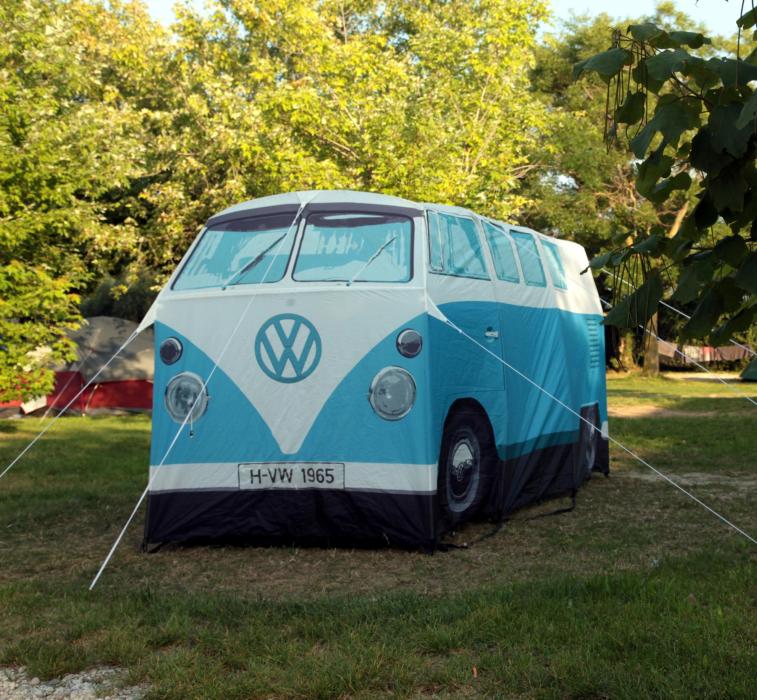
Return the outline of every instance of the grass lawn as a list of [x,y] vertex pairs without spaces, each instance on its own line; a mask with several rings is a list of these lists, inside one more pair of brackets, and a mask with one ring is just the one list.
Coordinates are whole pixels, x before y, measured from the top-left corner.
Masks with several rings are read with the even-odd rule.
[[[530,515],[556,507],[554,502],[517,513],[500,533],[473,546],[430,556],[404,551],[215,547],[169,548],[148,556],[140,552],[142,520],[135,521],[94,593],[86,588],[144,487],[149,443],[149,420],[144,417],[64,418],[0,483],[0,666],[26,665],[33,676],[52,677],[102,664],[129,668],[128,683],[148,681],[154,698],[269,698],[496,697],[519,698],[757,697],[757,549],[619,450],[612,449],[612,477],[592,479],[580,493],[576,511],[556,517],[527,520]],[[752,534],[757,534],[757,409],[716,382],[609,377],[612,434]],[[0,421],[0,466],[4,466],[39,431],[39,420]],[[457,534],[457,542],[474,539],[492,526],[476,523]],[[757,397],[757,386],[738,387]]]

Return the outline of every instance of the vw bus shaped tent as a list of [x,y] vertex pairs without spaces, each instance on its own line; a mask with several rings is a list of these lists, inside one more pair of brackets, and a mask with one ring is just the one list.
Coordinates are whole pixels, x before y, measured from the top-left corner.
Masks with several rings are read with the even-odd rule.
[[[582,247],[482,217],[467,209],[416,203],[391,196],[345,191],[320,191],[270,196],[232,207],[211,218],[155,303],[156,364],[149,500],[145,545],[179,541],[379,543],[432,549],[444,532],[465,519],[500,515],[538,499],[573,491],[595,470],[608,471],[606,392],[601,308],[592,276],[579,274],[588,264]],[[542,387],[571,410],[536,388]]]

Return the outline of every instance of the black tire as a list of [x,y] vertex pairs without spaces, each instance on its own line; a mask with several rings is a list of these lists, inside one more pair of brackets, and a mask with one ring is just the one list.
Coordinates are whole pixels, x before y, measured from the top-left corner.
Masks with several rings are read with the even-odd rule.
[[576,471],[577,477],[575,487],[579,486],[582,482],[590,477],[597,457],[600,438],[598,407],[594,405],[582,409],[581,415],[584,420],[580,420],[579,433],[576,456]]
[[487,496],[493,475],[497,457],[491,430],[486,418],[476,411],[466,412],[461,411],[450,416],[446,421],[441,447],[438,474],[438,494],[441,518],[447,529],[473,517],[479,512]]

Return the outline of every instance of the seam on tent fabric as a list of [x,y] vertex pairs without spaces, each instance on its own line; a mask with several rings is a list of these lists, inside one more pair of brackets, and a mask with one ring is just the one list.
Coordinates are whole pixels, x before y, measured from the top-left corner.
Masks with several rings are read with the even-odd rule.
[[[601,271],[609,275],[636,291],[638,290],[633,284],[624,279],[607,269],[603,267]],[[757,356],[757,352],[747,345],[738,342],[731,338],[728,342],[748,352],[753,356]],[[663,300],[660,300],[660,304],[687,319],[691,319],[691,316],[671,305]]]
[[[248,302],[239,317],[233,329],[203,384],[202,391],[198,393],[185,417],[157,466],[158,468],[162,466],[176,443],[194,410],[196,403],[200,396],[206,389],[208,383],[214,374],[253,303],[258,295],[252,293]],[[151,477],[131,513],[91,583],[89,587],[90,592],[94,588],[149,491],[158,471],[157,467]],[[254,285],[254,289],[264,284],[267,276],[270,271],[277,256],[289,235],[289,231],[281,239],[260,282]],[[294,228],[296,234],[296,227],[301,219],[301,215],[305,207],[314,200],[318,193],[316,192],[301,202],[290,226],[290,230]]]
[[[757,540],[746,532],[709,506],[668,476],[657,469],[612,436],[607,436],[610,441],[660,477],[672,485],[752,543],[757,545]],[[601,430],[562,401],[504,360],[466,333],[443,314],[431,300],[440,318],[452,328],[532,385],[551,399],[577,417],[601,435]]]
[[7,473],[31,448],[52,426],[84,392],[110,364],[134,339],[142,330],[138,327],[116,351],[111,357],[63,408],[37,435],[6,467],[0,474],[1,480]]

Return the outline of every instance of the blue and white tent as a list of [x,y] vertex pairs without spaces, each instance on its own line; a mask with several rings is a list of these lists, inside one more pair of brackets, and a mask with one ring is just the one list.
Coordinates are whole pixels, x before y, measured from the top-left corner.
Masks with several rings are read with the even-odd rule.
[[384,543],[433,549],[443,533],[465,519],[500,516],[535,500],[575,491],[594,470],[608,472],[607,421],[602,310],[581,246],[479,216],[468,209],[419,203],[389,196],[347,191],[317,191],[264,197],[232,207],[209,219],[151,310],[156,340],[155,390],[146,545],[182,541]]

